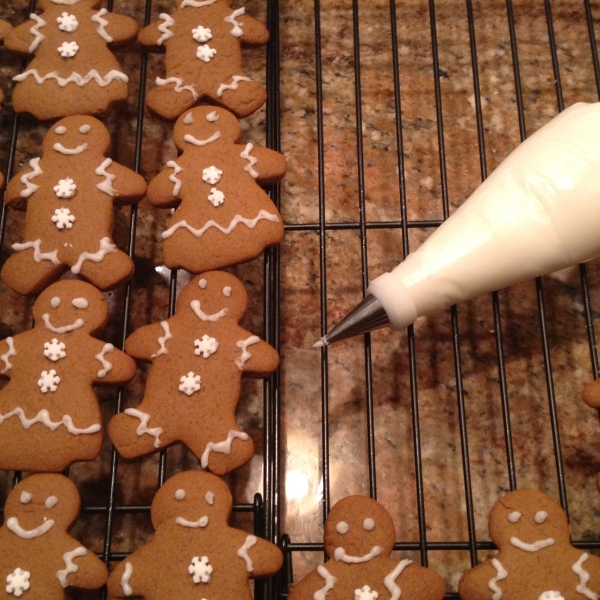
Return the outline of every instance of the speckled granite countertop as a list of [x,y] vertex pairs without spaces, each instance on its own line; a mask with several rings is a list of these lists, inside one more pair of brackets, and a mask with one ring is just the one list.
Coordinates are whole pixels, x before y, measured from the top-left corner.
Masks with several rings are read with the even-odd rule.
[[[320,335],[319,232],[290,230],[281,247],[281,424],[282,440],[281,529],[295,541],[322,542],[321,354],[310,347]],[[579,272],[577,267],[543,279],[543,294],[573,539],[600,539],[600,500],[594,477],[600,469],[600,430],[597,413],[582,403],[579,390],[593,378]],[[453,334],[449,310],[421,320],[415,326],[416,379],[419,409],[427,541],[468,541]],[[517,484],[537,488],[559,498],[535,282],[527,282],[498,294]],[[287,225],[319,222],[319,176],[316,109],[315,6],[310,0],[280,1],[281,53],[281,144],[290,168],[281,188],[281,210]],[[458,306],[458,324],[476,537],[487,540],[487,514],[497,498],[509,489],[492,299],[487,297]],[[442,219],[443,211],[429,6],[422,0],[396,1],[407,211],[410,220]],[[408,333],[382,330],[371,335],[375,468],[378,497],[394,516],[398,541],[419,541],[414,457]],[[364,158],[364,189],[367,221],[401,220],[389,4],[387,0],[358,1]],[[352,0],[321,0],[324,134],[324,192],[327,223],[358,222],[361,172],[357,166]],[[438,0],[435,4],[447,190],[451,213],[481,181],[467,6],[462,0]],[[369,493],[365,351],[363,338],[338,343],[328,350],[329,449],[331,502],[351,493]],[[505,0],[474,0],[473,9],[488,173],[519,143],[519,124]],[[527,133],[533,132],[557,113],[557,101],[543,0],[513,0]],[[136,263],[131,318],[132,328],[166,317],[168,307],[168,272],[162,267],[159,237],[168,215],[141,202],[135,244]],[[555,0],[551,4],[565,104],[598,100],[584,6],[580,0]],[[360,236],[357,228],[331,228],[326,232],[327,318],[330,327],[362,298]],[[227,477],[237,502],[249,501],[262,484],[262,382],[246,382],[238,416],[240,423],[254,438],[259,451],[250,464]],[[114,137],[113,159],[133,167],[140,54],[135,44],[116,51],[132,81],[131,100],[105,119]],[[117,502],[127,504],[149,503],[157,485],[157,456],[118,464]],[[149,180],[176,154],[169,125],[145,114],[141,173]],[[107,442],[99,459],[70,469],[88,506],[107,503],[111,445]],[[395,266],[402,254],[401,229],[371,228],[367,236],[369,279]],[[5,173],[14,116],[10,107],[10,77],[19,71],[20,60],[0,50],[0,82],[8,101],[0,117],[0,167]],[[243,326],[260,333],[262,326],[263,260],[232,269],[246,283],[251,305]],[[0,286],[0,338],[31,326],[30,302]],[[112,551],[131,551],[152,533],[147,514],[115,517]],[[429,564],[445,576],[449,590],[455,590],[459,576],[470,565],[468,551],[430,551]],[[47,126],[21,117],[15,165],[17,170],[38,153]],[[105,516],[83,516],[73,533],[99,552],[103,549]],[[123,314],[123,291],[111,293],[112,318],[105,339],[118,343]],[[594,324],[599,328],[600,260],[587,265]],[[244,141],[265,142],[265,109],[243,121]],[[23,231],[23,214],[9,209],[3,257]],[[26,20],[28,1],[9,0],[0,7],[0,16],[16,24]],[[180,448],[168,451],[167,472],[197,467],[197,461]],[[248,73],[264,82],[265,49],[246,51]],[[144,367],[126,391],[125,402],[132,407],[139,404],[147,371]],[[115,9],[143,22],[143,0],[115,0]],[[317,553],[294,554],[295,577],[300,577],[321,560]],[[117,213],[115,239],[122,248],[127,248],[129,208]],[[265,0],[251,0],[245,3],[248,13],[266,22]],[[115,391],[100,391],[105,423],[114,410]],[[430,229],[410,228],[409,243],[413,250],[430,234]],[[149,57],[149,80],[163,73],[161,55]],[[154,0],[151,17],[172,9],[170,0]],[[9,490],[12,474],[0,473],[0,502]],[[596,37],[600,34],[600,2],[591,2]],[[249,527],[247,516],[240,514],[234,522]]]

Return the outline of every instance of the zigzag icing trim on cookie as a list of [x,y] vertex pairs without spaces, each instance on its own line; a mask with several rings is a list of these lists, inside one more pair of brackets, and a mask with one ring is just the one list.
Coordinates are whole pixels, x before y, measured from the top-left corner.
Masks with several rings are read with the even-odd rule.
[[236,438],[240,439],[244,441],[248,439],[248,434],[240,431],[230,430],[226,439],[220,442],[209,442],[204,451],[201,458],[201,466],[205,469],[208,465],[210,452],[215,452],[227,454],[231,454],[231,448],[233,440]]
[[234,75],[232,78],[232,83],[228,84],[221,83],[217,91],[217,97],[221,97],[224,91],[229,89],[233,90],[237,90],[239,86],[239,81],[246,81],[251,82],[252,80],[248,77],[244,76]]
[[586,586],[590,579],[590,574],[584,569],[582,565],[589,557],[587,553],[583,553],[577,562],[572,566],[572,570],[579,578],[580,583],[576,586],[576,590],[578,593],[583,595],[590,600],[598,600],[598,595]]
[[110,237],[105,237],[100,240],[100,249],[95,253],[85,252],[81,253],[76,263],[71,267],[71,271],[75,274],[79,274],[83,264],[86,260],[90,260],[96,263],[101,262],[108,253],[117,252],[116,245],[110,241]]
[[245,364],[251,357],[251,353],[247,349],[248,346],[255,344],[260,342],[260,337],[253,335],[245,340],[241,340],[236,343],[236,346],[242,350],[241,356],[233,360],[238,368],[243,371],[245,368]]
[[112,371],[113,365],[105,358],[105,354],[108,353],[113,352],[115,348],[111,343],[105,343],[103,349],[99,354],[95,355],[95,359],[101,362],[103,368],[99,372],[98,370],[97,377],[104,378],[111,369]]
[[499,581],[507,578],[508,574],[507,572],[501,563],[497,558],[493,558],[491,562],[492,562],[492,566],[496,569],[496,576],[491,579],[488,583],[489,589],[494,592],[492,596],[492,600],[501,600],[503,593],[501,589],[497,584],[498,580]]
[[68,586],[67,578],[69,574],[78,572],[79,568],[73,561],[74,558],[86,556],[87,552],[86,547],[80,546],[71,551],[63,554],[63,559],[65,563],[65,569],[57,571],[56,576],[63,588]]
[[117,194],[116,190],[112,186],[112,184],[116,178],[116,176],[109,173],[105,170],[114,162],[110,158],[106,158],[96,170],[94,171],[96,175],[101,176],[106,179],[96,185],[97,189],[113,197]]
[[44,40],[46,36],[42,34],[38,29],[47,25],[46,21],[34,13],[31,13],[29,18],[37,22],[35,25],[31,27],[30,32],[35,38],[29,47],[28,52],[32,53],[36,50],[40,43]]
[[238,557],[242,558],[246,564],[247,572],[253,572],[253,562],[248,553],[248,550],[254,546],[257,542],[257,537],[253,535],[248,535],[243,545],[238,549],[236,553]]
[[32,248],[34,249],[34,258],[35,262],[40,262],[43,260],[49,260],[57,266],[61,264],[57,257],[58,250],[54,250],[50,252],[40,252],[41,241],[39,238],[38,240],[22,243],[14,243],[12,246],[13,250],[20,251]]
[[384,578],[384,584],[390,593],[390,600],[398,600],[401,596],[401,588],[397,585],[396,581],[397,578],[409,564],[412,564],[412,561],[408,559],[403,559],[405,560],[400,561],[396,567]]
[[13,365],[10,361],[9,358],[17,355],[14,345],[14,339],[10,336],[5,339],[8,346],[8,351],[4,354],[0,355],[0,360],[4,361],[4,368],[0,372],[0,374],[4,374],[11,369]]
[[20,179],[25,186],[25,190],[21,191],[20,196],[24,198],[27,198],[39,189],[39,185],[31,183],[31,180],[37,177],[43,173],[42,169],[39,167],[40,157],[36,157],[29,160],[29,165],[33,170],[30,172],[22,175]]
[[164,41],[170,39],[174,34],[170,29],[175,23],[174,19],[166,13],[159,14],[159,19],[165,21],[158,26],[158,31],[163,34],[161,36],[157,41],[157,45],[162,45]]
[[86,428],[78,428],[74,426],[71,415],[64,415],[61,420],[55,422],[51,420],[48,409],[41,409],[36,416],[32,419],[27,418],[22,408],[18,407],[11,411],[0,416],[0,426],[7,419],[17,415],[24,429],[29,430],[35,423],[40,423],[52,431],[55,431],[58,427],[63,426],[73,435],[92,434],[101,431],[101,424],[94,424]]
[[75,72],[65,78],[60,77],[56,71],[51,72],[41,77],[36,69],[30,69],[12,78],[15,81],[20,82],[24,80],[29,76],[33,76],[38,84],[43,84],[46,80],[55,79],[60,87],[65,87],[70,83],[74,83],[81,88],[94,79],[100,87],[106,87],[115,80],[121,81],[125,83],[129,81],[128,77],[122,72],[115,70],[109,71],[105,76],[101,76],[96,69],[89,71],[85,76]]
[[107,9],[103,8],[96,13],[91,17],[91,21],[98,23],[98,27],[95,31],[109,43],[113,42],[113,38],[106,32],[105,27],[109,25],[109,21],[101,17],[108,13]]
[[148,423],[150,419],[150,415],[149,414],[134,408],[129,408],[123,411],[126,414],[140,420],[140,423],[136,430],[137,435],[141,436],[145,434],[151,435],[155,438],[154,447],[157,448],[161,446],[160,436],[163,431],[161,427],[148,428]]
[[156,353],[151,355],[151,358],[155,358],[159,356],[168,352],[164,342],[173,338],[173,336],[170,331],[169,323],[166,321],[162,321],[160,324],[163,330],[164,334],[158,338],[159,349]]
[[231,23],[233,26],[229,33],[235,37],[239,37],[243,36],[242,24],[235,19],[239,16],[245,14],[245,7],[241,7],[233,11],[231,15],[224,18],[224,21]]
[[178,195],[182,185],[182,180],[176,176],[183,170],[175,161],[171,160],[166,163],[166,166],[173,169],[175,171],[169,176],[169,180],[174,183],[173,194],[174,198]]
[[164,86],[173,83],[175,84],[174,91],[179,93],[185,91],[189,91],[192,95],[195,101],[198,100],[199,96],[195,89],[193,84],[187,85],[183,85],[183,79],[176,77],[171,77],[164,79],[157,77],[156,80],[156,84],[159,86]]
[[275,215],[265,210],[260,210],[257,216],[253,219],[248,219],[236,214],[227,227],[223,227],[213,220],[209,220],[199,230],[189,225],[186,220],[179,221],[162,233],[162,238],[166,239],[172,236],[179,228],[184,228],[197,237],[201,237],[209,229],[213,227],[225,234],[228,235],[236,228],[239,223],[242,223],[251,229],[255,228],[258,222],[262,220],[267,220],[275,223],[279,222],[279,218]]
[[253,144],[249,142],[246,145],[244,150],[240,154],[241,158],[247,160],[249,164],[244,167],[244,170],[250,174],[254,179],[258,178],[259,174],[253,167],[258,162],[257,158],[250,155],[253,148]]

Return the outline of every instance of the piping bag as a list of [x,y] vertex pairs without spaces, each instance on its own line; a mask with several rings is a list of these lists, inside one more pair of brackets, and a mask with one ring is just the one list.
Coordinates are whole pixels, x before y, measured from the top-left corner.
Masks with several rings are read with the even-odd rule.
[[421,316],[505,287],[587,261],[600,255],[600,104],[577,103],[568,108],[518,146],[453,214],[413,253],[389,273],[385,273],[370,282],[367,297],[335,327],[314,346],[318,347],[387,325],[394,329],[406,328]]

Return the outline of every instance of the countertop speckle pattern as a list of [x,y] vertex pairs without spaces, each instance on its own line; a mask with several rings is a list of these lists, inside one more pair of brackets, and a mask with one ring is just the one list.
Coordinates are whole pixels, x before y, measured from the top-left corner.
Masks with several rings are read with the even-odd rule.
[[[442,131],[436,110],[430,9],[424,0],[396,1],[403,171],[399,170],[389,0],[358,1],[361,103],[357,114],[352,0],[320,0],[323,113],[323,165],[319,165],[314,3],[308,0],[280,1],[281,55],[281,145],[290,169],[281,187],[281,210],[286,224],[318,224],[320,185],[328,224],[346,223],[325,233],[328,328],[340,320],[362,297],[361,251],[359,198],[363,193],[367,222],[401,220],[401,183],[404,184],[408,220],[442,220],[445,198],[450,215],[481,182],[481,175],[467,3],[457,0],[435,1]],[[369,352],[362,337],[335,344],[327,351],[330,503],[350,494],[369,494],[367,393],[372,393],[376,494],[393,516],[399,542],[419,542],[419,528],[411,392],[417,396],[426,536],[429,542],[469,541],[458,397],[464,397],[475,539],[488,540],[487,517],[494,502],[510,488],[492,298],[486,297],[457,306],[458,341],[454,335],[450,310],[417,321],[412,349],[406,332],[378,331],[372,334]],[[537,488],[559,498],[538,303],[543,300],[549,350],[573,540],[599,540],[600,502],[594,476],[600,469],[600,430],[597,413],[581,402],[580,391],[593,378],[579,269],[575,267],[544,278],[539,289],[533,280],[500,292],[498,306],[517,486]],[[289,230],[281,247],[281,530],[295,542],[322,542],[323,488],[321,352],[310,347],[320,336],[320,248],[318,230]],[[486,171],[490,173],[520,140],[515,81],[505,0],[472,1],[482,112]],[[513,0],[526,134],[533,132],[559,112],[544,1]],[[160,236],[169,215],[142,201],[137,215],[131,329],[166,317],[168,309],[168,271],[162,266]],[[598,100],[584,3],[579,0],[554,0],[551,5],[564,104]],[[246,381],[238,415],[240,424],[254,437],[258,452],[249,464],[226,477],[238,502],[249,502],[262,485],[263,382]],[[111,112],[105,121],[113,136],[112,159],[133,168],[141,49],[135,43],[115,50],[131,81],[131,100]],[[135,461],[119,461],[116,494],[118,504],[149,504],[157,484],[158,456]],[[140,171],[149,181],[176,153],[169,125],[145,113]],[[107,441],[98,460],[69,469],[87,505],[104,505],[109,495],[110,445]],[[369,280],[394,266],[402,256],[401,228],[368,228],[366,254]],[[0,168],[6,173],[14,117],[10,105],[11,78],[20,70],[21,60],[0,49],[0,85],[8,97],[0,117]],[[231,269],[246,285],[251,301],[243,326],[260,334],[263,324],[263,260]],[[0,338],[31,327],[31,303],[0,284]],[[115,515],[112,551],[132,551],[153,533],[148,515]],[[48,125],[20,116],[14,171],[38,153]],[[468,551],[429,551],[428,563],[445,577],[451,592],[470,563]],[[86,514],[73,533],[97,552],[103,549],[105,516]],[[110,292],[111,320],[103,338],[119,344],[125,292]],[[243,141],[265,144],[265,108],[242,121]],[[599,328],[600,260],[586,265],[595,329]],[[8,209],[3,257],[23,233],[23,213]],[[167,474],[198,466],[197,461],[179,446],[168,451]],[[29,2],[10,0],[0,7],[0,16],[16,25],[27,19]],[[248,74],[265,82],[265,49],[245,50]],[[138,405],[148,368],[143,366],[123,397],[126,406]],[[143,0],[115,0],[114,9],[144,23]],[[115,241],[126,250],[129,230],[129,208],[116,213]],[[296,580],[320,562],[319,553],[294,553]],[[115,391],[99,391],[105,424],[115,410]],[[431,233],[431,228],[410,227],[408,243],[412,251]],[[163,55],[149,55],[148,82],[163,73]],[[266,22],[265,0],[243,2],[248,13]],[[152,2],[152,20],[173,7],[170,0]],[[0,473],[0,502],[9,491],[13,473]],[[600,34],[600,1],[590,3],[596,37]],[[410,352],[416,356],[415,389],[411,388]],[[233,523],[250,528],[248,515],[236,514]],[[420,561],[419,552],[397,554]],[[362,120],[361,137],[356,133],[357,116]],[[457,383],[456,361],[463,371]],[[179,288],[187,277],[180,272]]]

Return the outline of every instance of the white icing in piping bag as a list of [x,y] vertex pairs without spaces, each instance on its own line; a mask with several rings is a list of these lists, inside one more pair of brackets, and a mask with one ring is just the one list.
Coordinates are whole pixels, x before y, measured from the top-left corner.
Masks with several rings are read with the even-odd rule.
[[393,270],[378,277],[370,283],[367,298],[332,331],[318,342],[319,346],[389,324],[393,329],[402,329],[413,323],[418,317],[511,285],[590,260],[600,254],[600,139],[600,103],[591,104],[579,103],[567,109],[517,147],[447,221],[442,224],[420,247]]

